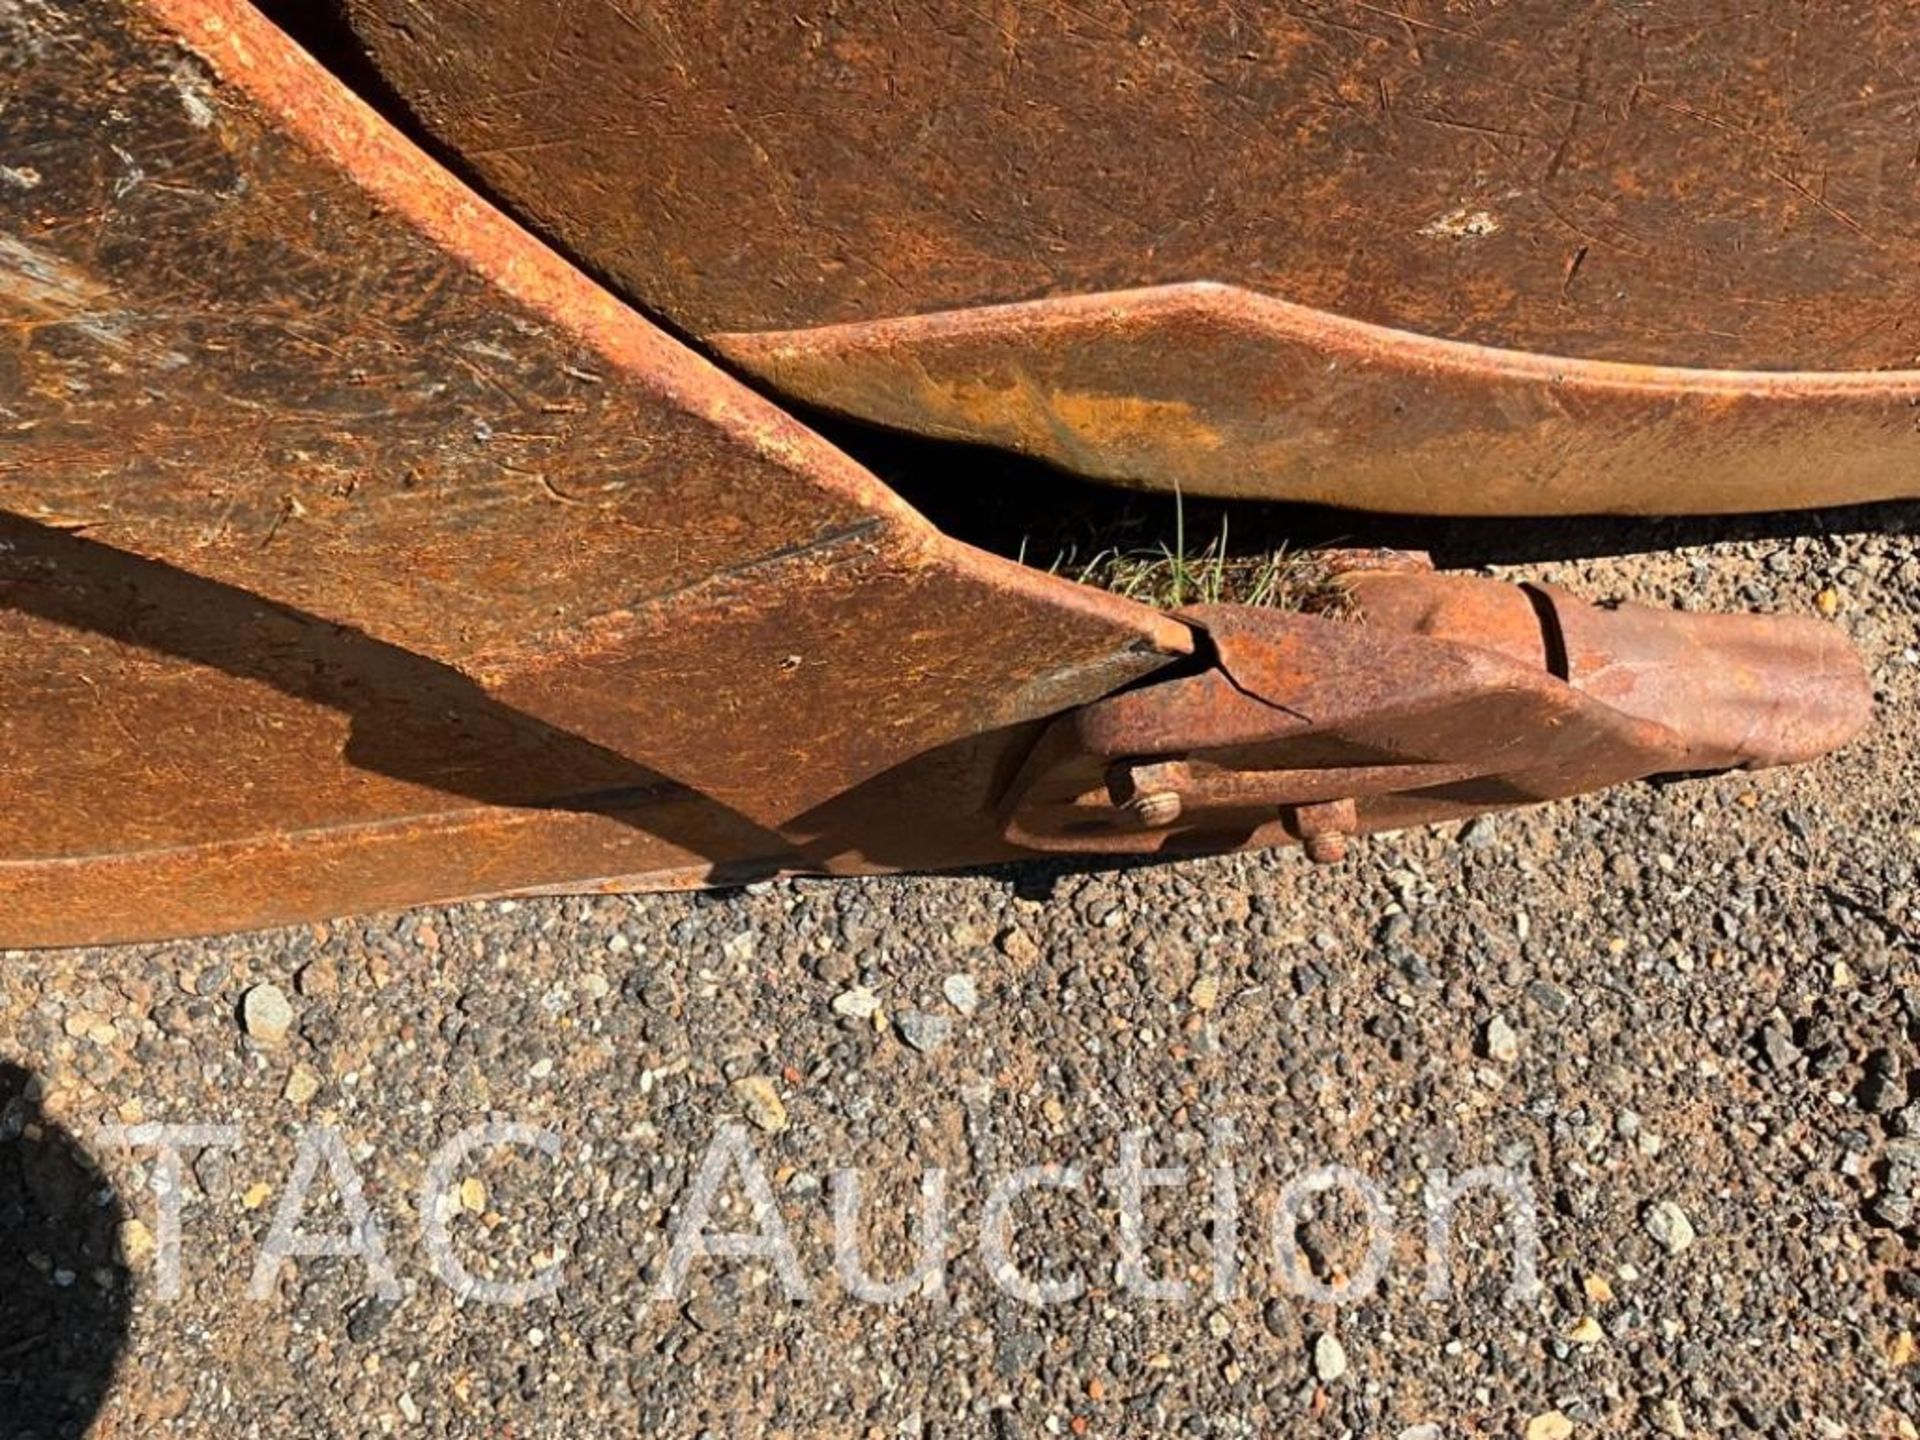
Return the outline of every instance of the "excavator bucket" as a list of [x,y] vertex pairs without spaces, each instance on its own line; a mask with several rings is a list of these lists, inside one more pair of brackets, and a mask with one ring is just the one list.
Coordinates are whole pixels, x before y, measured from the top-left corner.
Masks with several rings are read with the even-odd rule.
[[[0,947],[176,936],[479,895],[712,884],[794,873],[866,873],[1047,855],[1169,854],[1289,841],[1332,860],[1355,834],[1538,801],[1660,773],[1810,760],[1864,725],[1870,693],[1859,660],[1834,628],[1812,621],[1593,609],[1556,592],[1363,564],[1338,581],[1344,602],[1323,615],[1223,606],[1167,613],[972,548],[941,533],[843,452],[675,338],[460,179],[245,0],[0,0],[0,861]],[[836,255],[791,245],[793,227],[843,224],[806,193],[760,192],[779,223],[722,222],[726,188],[658,157],[637,200],[569,61],[601,47],[604,5],[556,13],[550,145],[445,128],[458,156],[535,222],[543,206],[500,157],[537,149],[579,256],[724,354],[743,357],[781,325],[938,301],[891,241],[845,228]],[[751,3],[620,25],[666,58],[621,124],[714,160],[763,143],[708,72],[735,45]],[[506,80],[476,45],[456,42],[457,6],[356,11],[396,55],[442,46],[442,73],[382,62],[424,114]],[[1833,379],[1831,408],[1795,393],[1763,428],[1783,454],[1802,414],[1852,488],[1867,474],[1864,443],[1901,380]],[[903,397],[944,391],[934,361],[898,352],[896,378],[843,356],[825,369]],[[1205,448],[1172,410],[1134,394],[1130,432],[1198,464]],[[619,175],[620,214],[577,208],[588,167]],[[1069,364],[1111,353],[1042,321]],[[510,5],[492,19],[525,36],[540,7]],[[780,33],[832,63],[803,16]],[[984,296],[955,271],[950,298]],[[1564,391],[1560,423],[1588,413]],[[1489,411],[1510,408],[1464,374]],[[798,394],[809,385],[748,360]]]
[[924,0],[909,6],[790,0],[340,0],[378,73],[415,118],[529,221],[651,309],[790,396],[904,431],[1006,446],[1105,481],[1206,495],[1439,514],[1726,513],[1920,496],[1920,204],[1910,89],[1920,38],[1908,0],[1729,7],[1714,0],[1321,0],[1281,5]]

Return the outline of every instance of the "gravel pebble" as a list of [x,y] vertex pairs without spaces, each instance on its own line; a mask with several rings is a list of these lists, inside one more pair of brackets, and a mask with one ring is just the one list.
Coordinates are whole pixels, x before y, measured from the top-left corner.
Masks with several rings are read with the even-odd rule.
[[924,1054],[931,1054],[941,1049],[952,1036],[953,1023],[950,1017],[914,1010],[905,1010],[896,1016],[896,1026],[902,1038],[915,1050]]
[[273,984],[262,984],[249,989],[243,1000],[242,1016],[247,1035],[264,1046],[279,1046],[285,1042],[296,1018],[285,993]]
[[838,994],[833,1000],[831,1006],[835,1014],[851,1019],[864,1021],[872,1018],[882,1008],[880,997],[863,986]]
[[764,1132],[777,1133],[787,1130],[790,1122],[787,1107],[772,1079],[765,1076],[747,1076],[736,1080],[733,1085],[733,1093],[740,1102],[748,1119]]
[[1339,1382],[1348,1372],[1348,1359],[1346,1351],[1339,1339],[1331,1334],[1323,1334],[1314,1341],[1313,1362],[1315,1374],[1323,1383]]
[[966,973],[957,973],[947,976],[942,985],[942,993],[949,1004],[963,1017],[973,1017],[979,1008],[980,998],[978,983],[973,975]]
[[1681,1206],[1671,1201],[1660,1201],[1649,1205],[1645,1211],[1644,1224],[1648,1234],[1670,1254],[1678,1256],[1695,1245],[1697,1234],[1689,1216]]
[[1482,1051],[1486,1058],[1502,1064],[1510,1064],[1518,1060],[1520,1052],[1519,1036],[1503,1017],[1496,1015],[1487,1022],[1483,1030]]
[[307,1105],[318,1094],[322,1084],[320,1076],[306,1065],[296,1065],[290,1073],[284,1087],[283,1096],[290,1103],[296,1105]]

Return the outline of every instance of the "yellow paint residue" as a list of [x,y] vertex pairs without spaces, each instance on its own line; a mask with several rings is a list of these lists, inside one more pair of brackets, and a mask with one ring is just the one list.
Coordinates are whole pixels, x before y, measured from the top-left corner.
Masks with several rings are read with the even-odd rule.
[[1004,380],[927,378],[916,395],[920,408],[943,422],[969,432],[987,432],[1020,445],[1024,449],[1065,459],[1102,457],[1109,466],[1114,459],[1143,452],[1159,454],[1218,451],[1226,442],[1189,402],[1049,387],[1018,371]]

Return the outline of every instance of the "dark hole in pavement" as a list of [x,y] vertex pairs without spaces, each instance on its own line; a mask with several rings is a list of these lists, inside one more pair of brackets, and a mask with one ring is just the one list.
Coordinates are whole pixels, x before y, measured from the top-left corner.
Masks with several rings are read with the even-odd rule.
[[118,1229],[125,1215],[83,1149],[65,1131],[42,1118],[27,1069],[0,1060],[0,1440],[63,1440],[84,1435],[101,1407],[127,1339],[132,1280],[117,1256]]

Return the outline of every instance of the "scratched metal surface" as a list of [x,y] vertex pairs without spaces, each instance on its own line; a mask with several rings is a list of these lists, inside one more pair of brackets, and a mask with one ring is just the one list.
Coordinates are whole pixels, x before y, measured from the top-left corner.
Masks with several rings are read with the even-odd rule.
[[1235,499],[1290,500],[1369,510],[1441,515],[1718,514],[1920,498],[1920,371],[1831,373],[1729,372],[1563,359],[1441,341],[1331,316],[1243,290],[1195,284],[781,333],[714,336],[715,348],[790,394],[826,408],[920,434],[1003,446],[1115,484]]
[[940,828],[950,860],[998,852],[981,788],[1003,762],[990,739],[958,769],[949,758],[980,734],[1013,744],[1024,726],[1165,663],[1184,627],[947,542],[848,459],[662,335],[443,174],[238,0],[43,0],[0,10],[0,330],[0,945],[125,938],[274,923],[413,901],[603,880],[685,883],[722,869],[813,868],[888,845],[810,819],[842,793],[936,755],[942,810],[928,818],[867,809],[859,824]]
[[1920,166],[1913,123],[1920,37],[1908,0],[1666,0],[1310,0],[1282,5],[1183,0],[985,0],[871,6],[826,0],[344,0],[365,45],[415,113],[521,212],[690,331],[776,331],[1154,285],[1213,280],[1414,334],[1583,358],[1726,368],[1842,370],[1913,366],[1920,348]]

